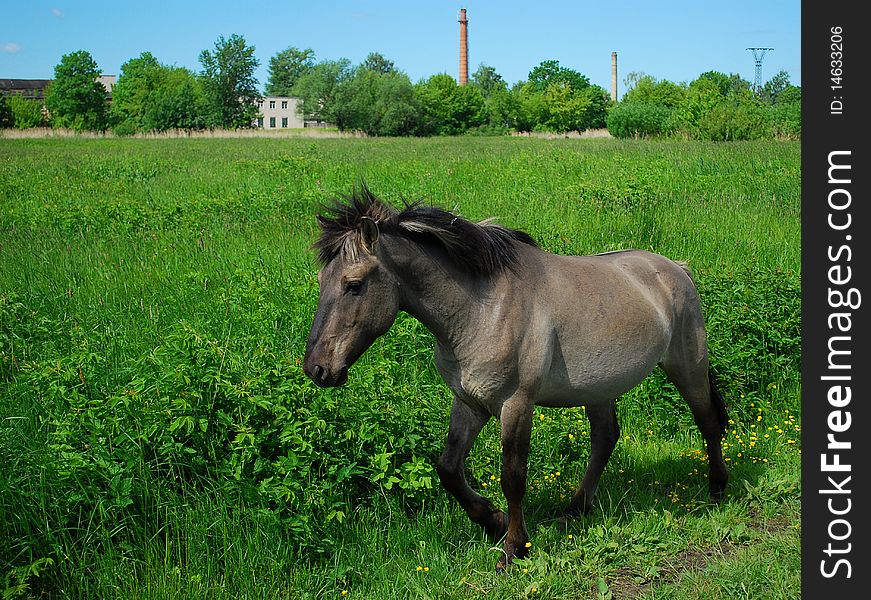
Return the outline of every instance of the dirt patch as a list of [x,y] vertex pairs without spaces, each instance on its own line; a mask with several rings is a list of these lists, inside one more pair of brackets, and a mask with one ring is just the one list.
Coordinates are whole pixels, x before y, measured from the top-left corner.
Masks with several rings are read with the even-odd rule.
[[[701,572],[714,560],[722,559],[732,553],[740,544],[722,542],[717,548],[691,548],[666,559],[662,565],[658,565],[658,576],[651,578],[645,578],[628,568],[619,569],[610,577],[606,579],[614,600],[631,600],[639,597],[652,588],[676,582],[687,574]],[[786,516],[780,515],[771,519],[754,523],[751,527],[756,530],[768,534],[773,534],[786,530],[792,525]],[[597,597],[593,589],[590,597]]]
[[676,582],[687,573],[693,573],[703,571],[712,560],[727,556],[735,547],[731,544],[725,544],[717,549],[712,548],[704,549],[690,549],[669,558],[659,571],[659,575],[653,579],[639,580],[643,578],[627,569],[620,569],[609,579],[608,584],[614,600],[629,600],[637,598],[653,587]]

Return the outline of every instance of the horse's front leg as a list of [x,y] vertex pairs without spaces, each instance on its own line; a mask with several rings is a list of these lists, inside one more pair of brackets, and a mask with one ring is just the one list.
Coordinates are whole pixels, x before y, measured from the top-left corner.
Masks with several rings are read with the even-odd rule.
[[436,468],[443,487],[456,498],[471,520],[483,527],[488,536],[494,540],[500,539],[505,533],[507,526],[507,519],[504,513],[496,508],[487,500],[474,491],[467,483],[464,472],[465,460],[476,438],[491,416],[473,409],[455,397],[452,406],[447,444]]
[[501,484],[508,506],[508,530],[503,550],[505,554],[497,564],[497,570],[503,570],[517,558],[522,558],[527,555],[529,538],[525,523],[522,507],[522,501],[526,491],[527,481],[527,465],[532,423],[533,403],[523,395],[516,394],[502,405],[501,418],[503,458]]

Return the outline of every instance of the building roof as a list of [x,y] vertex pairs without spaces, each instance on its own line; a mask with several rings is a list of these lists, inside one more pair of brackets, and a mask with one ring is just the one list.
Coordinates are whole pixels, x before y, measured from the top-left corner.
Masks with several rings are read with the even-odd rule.
[[44,79],[0,79],[0,91],[7,92],[36,91],[43,90],[50,84],[52,80]]
[[[42,98],[46,89],[53,80],[47,79],[0,79],[0,93],[5,95],[14,94],[18,94],[30,97]],[[97,81],[102,84],[111,98],[112,91],[114,86],[117,82],[117,77],[113,75],[102,75],[97,78]]]

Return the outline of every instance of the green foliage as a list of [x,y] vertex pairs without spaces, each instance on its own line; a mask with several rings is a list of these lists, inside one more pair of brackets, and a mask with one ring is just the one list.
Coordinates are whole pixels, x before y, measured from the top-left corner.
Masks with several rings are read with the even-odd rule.
[[335,116],[335,124],[342,130],[354,130],[363,131],[369,135],[386,136],[412,135],[419,129],[420,111],[411,82],[405,74],[382,65],[380,69],[373,58],[368,67],[363,65],[354,70],[353,75],[339,82],[331,110]]
[[459,86],[452,76],[445,74],[437,74],[415,85],[415,96],[421,108],[421,125],[420,132],[424,135],[456,135],[484,124],[486,120],[484,97],[476,86]]
[[195,75],[186,69],[161,65],[153,55],[146,52],[122,65],[121,73],[113,90],[113,101],[112,110],[116,133],[127,134],[142,131],[164,131],[172,129],[200,129],[205,127],[206,106],[201,85]]
[[625,93],[622,102],[626,104],[637,104],[660,105],[666,108],[673,108],[679,105],[685,96],[685,87],[666,80],[657,80],[653,77],[648,75],[641,75],[631,89]]
[[0,94],[0,128],[5,128],[13,126],[13,119],[12,112],[8,105],[5,95]]
[[589,79],[580,73],[572,69],[560,66],[559,60],[545,60],[531,70],[528,77],[527,83],[534,92],[542,93],[546,92],[549,87],[555,84],[565,86],[575,91],[581,91],[590,85]]
[[260,95],[257,88],[257,80],[253,74],[259,63],[254,55],[255,47],[248,45],[243,37],[233,33],[228,40],[221,35],[215,43],[214,51],[204,50],[200,53],[199,60],[203,68],[201,78],[207,109],[206,121],[209,126],[231,129],[252,127],[259,111],[256,103]]
[[765,116],[762,108],[753,102],[736,104],[728,102],[724,102],[715,106],[700,116],[697,123],[696,136],[700,139],[715,141],[730,141],[760,139],[766,135]]
[[46,120],[43,111],[43,103],[35,99],[29,99],[15,95],[5,99],[8,109],[10,126],[20,129],[24,129],[42,126],[46,124]]
[[169,72],[164,86],[154,90],[149,103],[143,116],[143,129],[147,131],[165,131],[175,129],[185,129],[189,130],[202,129],[206,126],[206,119],[205,100],[200,81],[189,71],[180,68],[173,69]]
[[64,127],[78,131],[87,130],[104,130],[108,125],[108,108],[107,91],[97,79],[101,74],[96,62],[87,51],[81,50],[63,56],[60,63],[54,68],[54,80],[46,91],[45,103],[50,113],[53,126]]
[[[802,114],[800,101],[778,104],[766,111],[766,120],[771,136],[775,138],[792,139],[796,140],[801,138],[802,121],[801,120]],[[782,97],[787,94],[785,93],[780,96]]]
[[609,112],[606,121],[609,132],[615,137],[622,138],[656,137],[669,134],[672,123],[672,115],[673,111],[663,104],[624,100]]
[[499,73],[493,67],[481,63],[476,71],[470,76],[470,83],[479,88],[484,98],[488,100],[495,94],[507,92],[508,88],[507,84]]
[[384,56],[377,52],[371,52],[366,58],[360,66],[360,69],[367,70],[382,75],[386,75],[395,72],[396,68],[393,61],[385,58]]
[[290,47],[269,58],[268,77],[265,88],[266,95],[273,96],[291,96],[294,86],[301,76],[311,71],[314,66],[315,52],[310,48],[302,50],[295,47]]
[[341,59],[336,61],[324,61],[317,64],[309,71],[299,77],[294,86],[291,95],[302,99],[302,111],[306,119],[324,122],[337,123],[336,101],[339,88],[341,83],[352,76],[351,62],[346,59]]
[[789,85],[787,73],[781,71],[768,83],[762,95],[758,97],[751,91],[750,83],[735,74],[728,76],[714,70],[701,75],[687,86],[678,85],[638,73],[632,73],[632,87],[624,96],[623,102],[612,110],[608,117],[609,132],[618,137],[636,137],[670,135],[687,138],[715,141],[727,141],[778,138],[799,139],[801,130],[800,115],[800,89]]

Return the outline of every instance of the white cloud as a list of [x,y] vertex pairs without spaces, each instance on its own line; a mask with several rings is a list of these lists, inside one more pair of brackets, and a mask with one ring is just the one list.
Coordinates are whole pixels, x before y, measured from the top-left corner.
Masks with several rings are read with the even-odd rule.
[[53,16],[58,18],[62,18],[64,15],[63,11],[58,8],[53,8],[52,7],[51,12]]
[[19,52],[23,49],[19,44],[12,42],[8,42],[3,44],[0,50],[5,53],[9,53],[14,54]]

